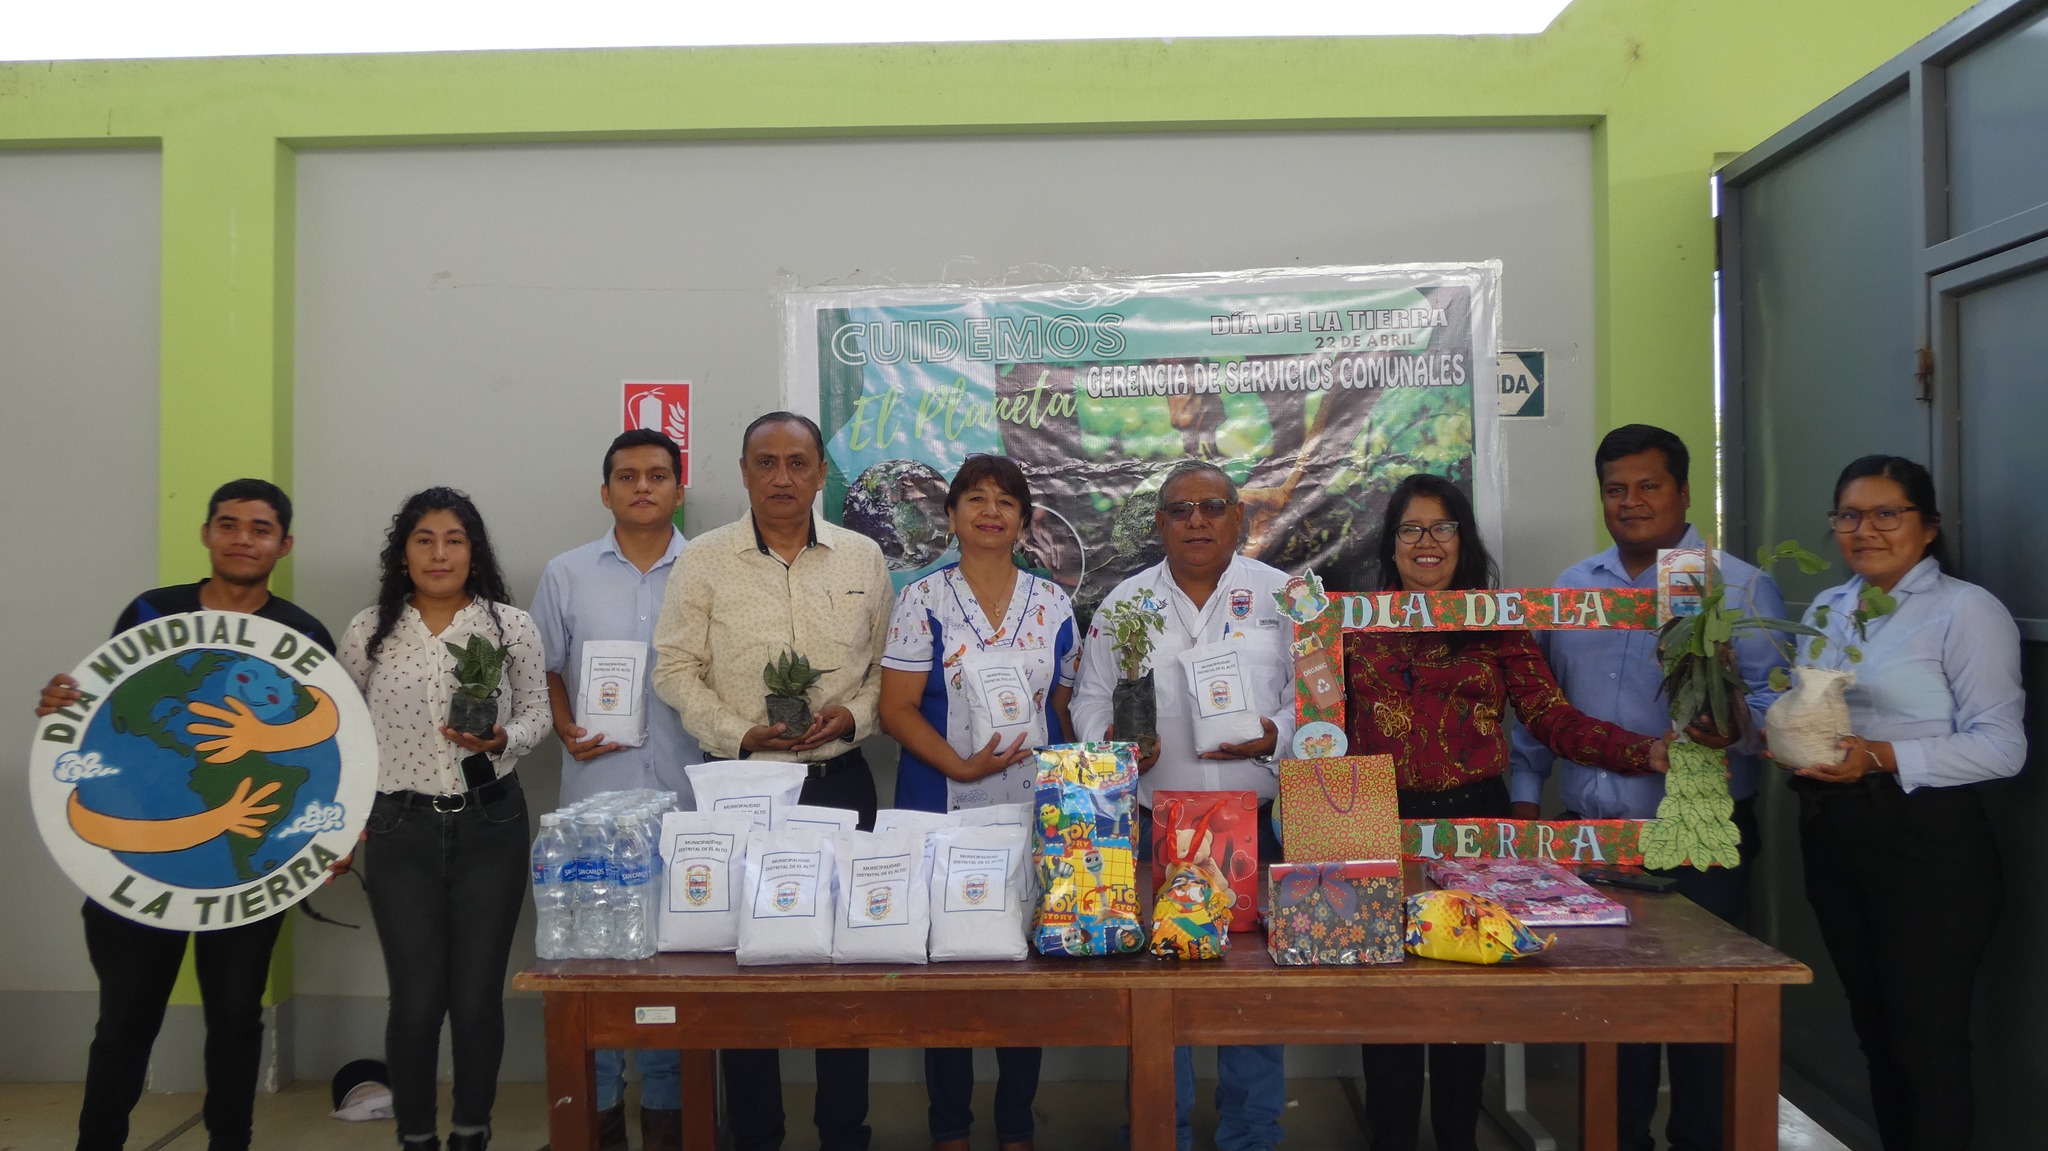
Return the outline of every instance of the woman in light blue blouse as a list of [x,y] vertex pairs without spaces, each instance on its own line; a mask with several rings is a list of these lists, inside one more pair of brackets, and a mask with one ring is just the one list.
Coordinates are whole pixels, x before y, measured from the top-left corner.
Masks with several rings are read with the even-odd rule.
[[[1822,620],[1831,640],[1818,658],[1802,643],[1802,663],[1849,668],[1847,647],[1861,649],[1848,695],[1852,728],[1839,763],[1794,767],[1807,896],[1844,987],[1869,1072],[1882,1147],[1892,1151],[1969,1146],[1973,1105],[1968,1031],[1974,979],[2002,902],[2002,870],[1978,785],[2018,773],[2025,758],[2019,632],[2009,613],[1989,592],[1942,571],[1941,521],[1932,480],[1925,467],[1897,456],[1865,456],[1841,472],[1829,521],[1853,579],[1816,597],[1807,623]],[[1897,608],[1852,635],[1860,594],[1871,585],[1891,594]]]

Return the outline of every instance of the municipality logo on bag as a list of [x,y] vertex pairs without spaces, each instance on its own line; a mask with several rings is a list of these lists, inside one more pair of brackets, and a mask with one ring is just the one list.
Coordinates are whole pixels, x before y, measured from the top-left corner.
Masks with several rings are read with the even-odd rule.
[[796,880],[784,880],[775,885],[772,896],[773,907],[779,912],[788,912],[795,908],[802,893],[802,884]]
[[321,886],[329,866],[353,851],[376,788],[377,750],[368,709],[343,669],[313,641],[279,623],[252,615],[201,611],[152,619],[104,643],[72,672],[83,694],[77,703],[39,721],[30,758],[31,802],[42,837],[64,873],[98,904],[133,921],[173,930],[209,930],[235,926],[278,913]]
[[893,889],[884,885],[877,885],[868,891],[866,899],[866,915],[871,920],[880,921],[889,918],[893,902]]
[[701,906],[710,899],[712,892],[712,871],[707,863],[693,863],[685,870],[685,898],[693,905]]

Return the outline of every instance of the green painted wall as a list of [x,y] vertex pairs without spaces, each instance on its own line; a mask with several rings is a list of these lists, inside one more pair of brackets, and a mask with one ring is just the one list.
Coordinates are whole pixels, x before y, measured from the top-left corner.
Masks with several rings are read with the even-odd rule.
[[[1543,35],[1524,37],[1273,40],[445,54],[0,65],[0,147],[155,146],[162,150],[160,577],[167,582],[205,574],[196,532],[206,496],[223,477],[249,473],[291,482],[294,150],[417,143],[975,133],[1592,124],[1595,133],[1597,425],[1656,421],[1699,445],[1713,441],[1710,331],[1713,248],[1706,183],[1716,155],[1744,151],[1963,10],[1960,0],[1578,0]],[[290,994],[289,946],[280,948],[274,994]]]
[[163,150],[161,576],[168,580],[204,574],[194,531],[205,495],[224,474],[291,475],[293,150],[375,144],[945,133],[1589,124],[1595,129],[1598,358],[1597,424],[1654,420],[1701,444],[1712,440],[1710,320],[1713,247],[1706,184],[1714,156],[1745,150],[1958,13],[1959,0],[1579,0],[1540,36],[482,53],[0,65],[0,148],[152,143]]

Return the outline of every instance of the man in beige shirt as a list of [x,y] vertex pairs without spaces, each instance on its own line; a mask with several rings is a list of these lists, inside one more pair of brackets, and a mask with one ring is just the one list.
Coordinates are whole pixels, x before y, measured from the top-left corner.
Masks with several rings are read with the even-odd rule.
[[[856,743],[876,730],[881,656],[894,597],[887,565],[875,542],[816,518],[812,508],[824,479],[823,436],[814,421],[779,410],[756,419],[744,433],[740,468],[751,506],[748,517],[698,536],[683,552],[670,579],[655,636],[654,688],[676,710],[709,759],[773,759],[810,765],[800,802],[856,810],[863,830],[872,826],[878,803],[872,774]],[[723,1051],[728,1117],[736,1151],[778,1151],[785,1135],[777,1051]],[[866,1151],[871,1133],[866,1125],[868,1054],[865,1050],[818,1050],[815,1122],[822,1151]],[[814,722],[796,733],[768,722],[762,668],[791,648],[826,673],[811,692]]]

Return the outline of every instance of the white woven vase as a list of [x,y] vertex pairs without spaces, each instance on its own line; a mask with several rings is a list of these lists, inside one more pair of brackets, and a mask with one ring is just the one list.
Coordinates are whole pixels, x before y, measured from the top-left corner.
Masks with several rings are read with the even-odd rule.
[[1767,709],[1765,724],[1769,747],[1780,766],[1790,771],[1811,766],[1837,764],[1844,756],[1837,743],[1851,732],[1849,712],[1844,693],[1855,681],[1854,671],[1799,667],[1791,669],[1792,686]]

